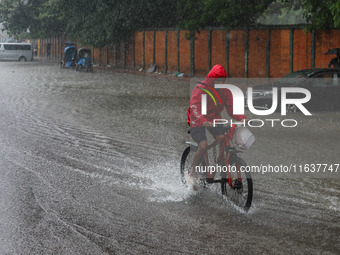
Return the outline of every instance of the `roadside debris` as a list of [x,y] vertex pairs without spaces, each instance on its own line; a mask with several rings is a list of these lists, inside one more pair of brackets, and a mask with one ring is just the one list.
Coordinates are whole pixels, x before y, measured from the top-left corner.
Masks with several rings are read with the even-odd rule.
[[175,76],[178,77],[184,77],[184,73],[182,73],[176,72]]
[[156,65],[155,64],[151,64],[147,71],[148,73],[152,73],[156,71]]

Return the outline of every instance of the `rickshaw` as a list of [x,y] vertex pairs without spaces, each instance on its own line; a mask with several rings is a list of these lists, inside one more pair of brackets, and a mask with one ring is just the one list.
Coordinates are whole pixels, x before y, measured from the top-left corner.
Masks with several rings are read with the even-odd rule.
[[93,71],[93,69],[91,59],[91,50],[87,48],[80,48],[78,51],[78,58],[76,62],[76,71],[82,70],[89,71]]
[[65,45],[64,53],[64,57],[61,61],[61,68],[67,68],[74,67],[76,66],[76,62],[77,54],[76,46],[74,43],[66,42]]

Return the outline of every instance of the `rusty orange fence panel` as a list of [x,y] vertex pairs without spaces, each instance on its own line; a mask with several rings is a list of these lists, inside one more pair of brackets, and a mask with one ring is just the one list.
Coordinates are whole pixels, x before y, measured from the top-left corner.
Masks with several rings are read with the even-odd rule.
[[281,30],[272,30],[271,32],[270,45],[270,77],[281,77],[286,75],[289,74],[289,56],[290,30],[288,29],[283,29]]
[[190,42],[185,36],[186,33],[189,33],[189,31],[180,31],[180,72],[190,73]]
[[294,59],[293,64],[294,62],[293,69],[295,71],[303,69],[307,69],[310,68],[311,64],[311,33],[305,34],[303,30],[294,30]]
[[165,62],[165,31],[158,31],[156,32],[155,53],[155,63],[159,69],[164,70]]
[[195,73],[198,74],[204,74],[207,72],[208,68],[208,49],[209,51],[208,44],[208,31],[201,31],[200,33],[196,33],[195,38],[196,36],[195,45]]
[[249,31],[249,51],[248,72],[248,77],[257,77],[262,78],[266,77],[266,51],[267,35],[267,31],[265,30],[252,30],[254,31]]
[[143,32],[136,32],[135,35],[135,63],[136,67],[140,68],[142,66],[143,60]]
[[168,31],[167,44],[167,69],[168,73],[173,73],[177,71],[177,31]]
[[211,33],[211,65],[212,67],[217,64],[224,66],[222,67],[226,67],[226,31],[224,30],[213,30]]
[[246,34],[244,30],[232,30],[229,34],[229,76],[235,78],[243,78],[245,75],[245,36]]

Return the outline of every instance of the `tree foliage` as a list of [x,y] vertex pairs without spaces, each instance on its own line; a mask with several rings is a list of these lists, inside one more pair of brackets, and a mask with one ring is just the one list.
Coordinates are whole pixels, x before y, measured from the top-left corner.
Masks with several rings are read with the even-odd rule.
[[304,24],[307,22],[303,16],[304,11],[302,4],[302,0],[292,0],[290,1],[275,1],[269,5],[268,9],[262,13],[258,21],[260,24],[269,25],[287,25],[300,24]]
[[179,0],[178,4],[179,26],[184,29],[191,31],[196,31],[211,26],[222,26],[227,28],[248,27],[255,24],[257,19],[262,12],[267,9],[268,5],[274,0]]
[[0,22],[3,22],[4,27],[12,34],[17,35],[27,31],[30,31],[30,37],[36,38],[41,37],[47,37],[60,34],[64,32],[65,23],[63,14],[59,8],[59,0],[2,0],[0,3]]
[[178,27],[193,32],[210,27],[243,28],[256,25],[258,18],[274,2],[274,11],[284,7],[295,8],[303,8],[304,16],[308,23],[307,29],[316,30],[334,26],[340,29],[340,0],[326,0],[322,1],[316,0],[0,0],[0,21],[11,34],[18,35],[29,32],[30,38],[41,38],[65,34],[71,39],[80,40],[85,44],[93,45],[99,47],[112,44],[120,41],[128,36],[137,29],[146,28]]
[[334,2],[330,7],[330,10],[332,14],[333,18],[334,26],[339,29],[340,29],[340,0],[336,1],[335,0],[335,4]]
[[321,0],[323,1],[317,0],[280,0],[276,2],[278,2],[282,7],[297,10],[299,9],[302,10],[302,14],[307,23],[305,27],[306,31],[317,31],[322,29],[335,28],[340,29],[340,0]]
[[176,25],[176,0],[160,0],[156,1],[146,0],[118,0],[114,1],[102,0],[88,0],[76,1],[60,0],[67,18],[67,30],[69,35],[82,39],[85,43],[100,46],[108,45],[121,40],[128,36],[137,29],[146,27],[156,28]]
[[0,22],[3,22],[5,29],[9,30],[12,34],[20,34],[24,31],[29,30],[31,38],[47,37],[54,35],[66,34],[71,39],[77,39],[82,41],[87,44],[91,44],[98,47],[111,44],[119,41],[128,36],[137,29],[147,27],[155,28],[176,26],[177,21],[176,8],[176,0],[77,0],[3,0],[0,3]]
[[306,28],[309,31],[317,31],[321,29],[333,27],[340,29],[340,24],[335,22],[336,17],[339,17],[339,10],[334,11],[334,15],[331,10],[335,8],[334,6],[340,1],[336,0],[325,0],[321,1],[315,0],[303,0],[302,4],[303,4],[305,11],[304,15],[308,24]]

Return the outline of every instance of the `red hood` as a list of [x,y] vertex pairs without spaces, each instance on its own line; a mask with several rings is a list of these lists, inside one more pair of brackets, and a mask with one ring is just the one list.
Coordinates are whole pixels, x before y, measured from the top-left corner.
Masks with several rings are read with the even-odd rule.
[[217,64],[212,68],[208,74],[204,83],[208,85],[213,86],[213,81],[218,78],[227,78],[227,74],[225,70],[222,66]]
[[210,71],[207,76],[207,79],[226,78],[227,78],[227,74],[224,68],[220,65],[215,65]]

